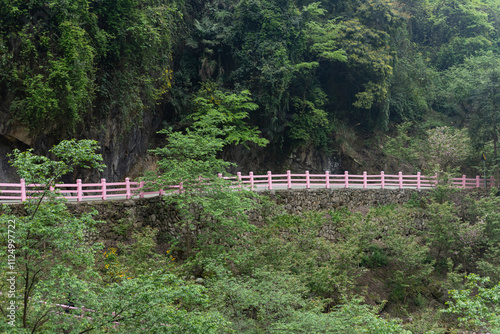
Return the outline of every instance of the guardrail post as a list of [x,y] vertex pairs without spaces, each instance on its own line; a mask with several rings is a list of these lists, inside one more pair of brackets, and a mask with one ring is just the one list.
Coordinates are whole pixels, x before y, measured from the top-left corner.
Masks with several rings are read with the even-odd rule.
[[480,186],[480,176],[478,175],[476,175],[476,188],[479,188]]
[[305,172],[306,178],[306,189],[310,189],[310,178],[309,171],[307,171]]
[[420,189],[421,187],[421,173],[419,172],[417,172],[417,189]]
[[466,175],[463,175],[462,178],[462,188],[464,188],[465,190],[466,186]]
[[241,172],[237,172],[238,188],[242,189],[241,188]]
[[291,179],[291,171],[289,170],[287,170],[287,189],[291,189],[292,188]]
[[107,197],[107,190],[106,183],[106,179],[102,178],[101,181],[101,196],[103,201],[106,201]]
[[77,201],[80,202],[82,201],[83,196],[82,187],[82,183],[81,179],[77,179]]
[[140,189],[139,196],[140,198],[144,198],[144,192],[143,190],[145,182],[144,181],[140,181],[139,186],[139,191]]
[[269,171],[267,172],[268,178],[268,189],[271,190],[272,190],[272,175],[271,171]]
[[130,199],[131,197],[130,183],[130,179],[127,177],[126,179],[125,177],[126,193],[126,199]]
[[399,179],[399,189],[402,189],[403,187],[403,177],[402,172],[400,172],[398,173]]
[[20,179],[21,200],[22,202],[26,201],[27,196],[26,193],[26,186],[25,179]]
[[325,177],[326,185],[326,189],[329,189],[330,187],[329,178],[330,174],[329,176],[329,171],[325,171]]
[[384,171],[381,171],[381,189],[385,189],[385,175]]
[[494,179],[493,174],[490,178],[490,188],[493,188],[495,185],[495,177]]
[[250,179],[250,183],[252,192],[254,189],[254,176],[253,172],[251,172],[249,173]]
[[435,177],[434,175],[435,179],[435,183],[434,181],[436,187],[438,184],[438,173],[435,173]]
[[367,173],[365,170],[363,173],[363,189],[366,189],[367,187]]
[[345,188],[349,188],[349,182],[348,171],[345,171],[345,178],[344,176],[345,182]]

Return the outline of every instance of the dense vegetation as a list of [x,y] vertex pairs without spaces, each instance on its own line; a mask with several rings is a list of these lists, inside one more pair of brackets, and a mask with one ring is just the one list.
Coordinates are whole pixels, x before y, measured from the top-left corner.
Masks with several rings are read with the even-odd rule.
[[[247,90],[257,106],[250,112],[250,123],[258,127],[270,142],[268,149],[289,152],[301,147],[315,148],[327,154],[336,154],[359,161],[366,157],[359,154],[366,147],[377,148],[385,142],[384,131],[403,121],[411,122],[410,131],[413,137],[426,138],[425,130],[438,126],[467,127],[474,149],[476,163],[483,150],[491,167],[499,154],[500,113],[499,109],[500,45],[499,6],[496,0],[410,1],[367,0],[357,1],[284,1],[260,0],[173,1],[143,0],[60,1],[54,0],[18,1],[3,0],[0,4],[0,107],[6,118],[27,125],[33,134],[42,133],[59,139],[92,136],[92,129],[101,129],[100,119],[108,114],[128,127],[140,125],[143,110],[168,111],[166,121],[177,126],[189,126],[189,116],[197,111],[196,97],[213,92],[228,94]],[[372,160],[365,167],[377,169]]]
[[[157,158],[157,169],[142,178],[153,188],[183,181],[183,193],[164,197],[165,205],[175,205],[179,211],[181,236],[167,240],[167,252],[156,241],[168,238],[147,227],[130,232],[130,243],[113,248],[86,242],[86,234],[95,232],[102,223],[94,214],[71,215],[62,199],[49,188],[76,168],[104,169],[96,141],[63,141],[43,155],[14,150],[12,164],[27,181],[44,185],[16,216],[5,206],[0,217],[1,259],[16,253],[16,318],[9,325],[9,271],[0,271],[2,332],[80,333],[91,332],[162,333],[445,333],[469,330],[500,333],[500,200],[495,191],[482,198],[470,198],[447,187],[446,177],[456,172],[475,170],[484,151],[489,175],[498,172],[500,125],[500,6],[497,0],[356,1],[224,0],[216,1],[112,0],[0,0],[0,111],[8,124],[24,124],[32,134],[60,139],[87,136],[104,126],[101,118],[111,116],[128,127],[140,126],[142,112],[168,110],[165,145],[151,151]],[[376,159],[362,161],[366,147],[380,155],[388,167],[408,171],[441,172],[443,185],[427,198],[415,198],[404,206],[373,207],[362,213],[343,210],[292,215],[252,193],[232,190],[215,174],[232,166],[220,157],[227,146],[242,145],[253,148],[268,144],[268,150],[290,152],[300,147],[313,148],[380,168]],[[74,317],[77,311],[61,312],[58,304],[69,304],[92,310],[92,319]],[[335,242],[317,235],[326,224],[338,231]],[[258,226],[249,223],[248,211],[261,210],[264,221]],[[16,241],[8,236],[14,221]]]
[[[364,214],[343,209],[326,212],[302,212],[296,216],[246,190],[235,191],[223,178],[213,177],[214,171],[227,164],[215,155],[233,140],[233,126],[219,110],[227,110],[219,103],[217,108],[208,108],[186,132],[170,132],[167,146],[154,151],[160,158],[158,170],[147,177],[149,186],[164,189],[181,175],[185,176],[182,192],[162,197],[165,205],[175,205],[179,215],[179,235],[171,237],[149,227],[135,228],[124,226],[130,238],[128,243],[119,243],[117,248],[88,242],[86,235],[97,231],[104,222],[96,220],[95,212],[73,215],[69,213],[64,199],[50,189],[61,176],[79,166],[102,168],[95,141],[63,141],[51,150],[55,160],[15,150],[12,162],[27,181],[41,184],[39,191],[25,203],[24,211],[13,215],[9,206],[4,206],[0,218],[2,237],[2,258],[15,255],[15,261],[9,261],[10,271],[1,271],[2,292],[0,310],[5,318],[0,328],[8,333],[107,333],[114,332],[143,333],[146,327],[149,333],[383,333],[447,333],[459,330],[484,330],[500,333],[500,198],[494,192],[481,198],[471,198],[442,184],[428,197],[416,197],[403,206],[372,207]],[[325,224],[335,229],[335,240],[327,240],[319,234]],[[62,312],[60,304],[86,307],[86,317],[78,316],[81,310]],[[263,217],[259,225],[250,224],[249,210],[258,210]],[[260,142],[251,129],[241,124],[249,132],[238,140]],[[202,151],[196,150],[201,138],[205,144]]]

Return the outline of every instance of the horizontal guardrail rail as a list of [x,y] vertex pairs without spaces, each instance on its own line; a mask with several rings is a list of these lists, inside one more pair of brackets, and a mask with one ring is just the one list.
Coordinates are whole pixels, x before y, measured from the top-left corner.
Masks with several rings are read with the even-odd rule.
[[[382,173],[374,175],[370,175],[365,172],[361,175],[349,174],[346,170],[345,174],[331,174],[327,171],[323,174],[312,174],[308,171],[302,174],[289,172],[274,175],[271,171],[263,175],[256,175],[252,172],[245,176],[238,172],[236,176],[228,177],[218,176],[227,180],[233,181],[236,188],[247,188],[251,190],[270,190],[277,189],[346,188],[379,189],[393,188],[400,189],[408,188],[417,189],[427,189],[435,187],[438,183],[438,175],[428,176],[418,173],[414,175],[405,175],[400,172],[396,174],[388,174]],[[146,187],[144,181],[136,182],[126,178],[124,182],[108,182],[104,179],[96,183],[84,183],[79,179],[73,184],[58,184],[49,190],[59,192],[65,198],[71,201],[81,202],[85,200],[102,201],[117,199],[141,198],[162,195],[169,191],[179,192],[183,190],[183,184],[171,185],[167,190],[152,190]],[[45,191],[44,186],[39,184],[26,184],[24,179],[20,179],[20,183],[0,183],[0,201],[7,202],[24,202],[35,194]],[[479,176],[468,178],[464,175],[458,178],[452,178],[448,183],[458,188],[484,188],[485,180]],[[486,180],[489,188],[497,185],[497,181],[492,177]]]

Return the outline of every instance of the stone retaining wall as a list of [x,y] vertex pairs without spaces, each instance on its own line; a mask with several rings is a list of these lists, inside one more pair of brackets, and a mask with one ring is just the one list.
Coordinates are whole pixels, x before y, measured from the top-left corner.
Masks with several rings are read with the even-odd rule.
[[346,207],[353,210],[363,207],[367,207],[380,205],[399,204],[408,202],[413,197],[420,198],[431,190],[401,189],[341,189],[318,189],[288,190],[264,192],[264,194],[269,196],[272,200],[278,204],[282,204],[289,213],[299,213],[303,211],[316,210],[329,210],[336,209],[340,207]]
[[[126,241],[130,238],[131,232],[139,230],[145,226],[150,226],[159,230],[158,239],[159,243],[168,243],[168,241],[181,235],[182,231],[176,226],[180,219],[178,211],[172,206],[165,206],[160,197],[122,201],[94,202],[87,202],[67,205],[72,213],[87,212],[95,209],[99,212],[98,219],[104,222],[99,228],[99,235],[88,235],[90,241],[104,241],[109,247],[119,241]],[[284,210],[289,213],[296,214],[311,210],[334,210],[341,207],[346,207],[352,210],[362,211],[376,205],[402,204],[407,202],[411,199],[417,200],[429,192],[429,190],[398,189],[394,190],[384,189],[307,189],[302,190],[284,190],[268,191],[260,194],[268,196],[274,202],[283,206]],[[256,224],[263,223],[265,216],[273,213],[261,211],[249,212],[250,220]],[[483,190],[466,191],[466,192],[477,198],[485,196],[487,192]],[[24,210],[22,205],[12,205],[14,214],[22,215]],[[463,196],[464,192],[460,192],[455,196]]]

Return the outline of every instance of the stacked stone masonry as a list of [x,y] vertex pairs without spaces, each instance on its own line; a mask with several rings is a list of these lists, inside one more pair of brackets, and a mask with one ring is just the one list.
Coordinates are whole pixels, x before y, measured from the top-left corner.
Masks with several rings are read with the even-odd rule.
[[[70,211],[76,214],[83,212],[88,212],[94,209],[99,213],[97,219],[103,221],[99,226],[99,235],[88,235],[89,242],[103,241],[108,245],[129,240],[131,232],[139,230],[146,225],[158,229],[158,242],[165,243],[170,239],[179,237],[182,233],[178,226],[180,219],[179,213],[173,205],[166,206],[160,197],[153,198],[121,201],[95,202],[87,202],[75,204],[68,204]],[[346,207],[351,210],[360,210],[375,206],[406,203],[413,198],[420,198],[430,191],[406,189],[402,190],[374,189],[310,189],[308,190],[286,190],[268,191],[260,194],[267,196],[274,202],[282,206],[283,210],[292,214],[299,214],[306,211],[335,210],[342,207]],[[264,223],[265,217],[274,214],[267,207],[266,212],[248,212],[251,222],[258,225]],[[461,191],[457,196],[462,196],[466,193],[478,198],[487,195],[487,190],[471,190]],[[333,229],[324,226],[321,236],[333,241],[335,237]],[[11,206],[15,215],[22,215],[26,212],[21,204]],[[422,221],[421,217],[412,217],[417,225]]]

